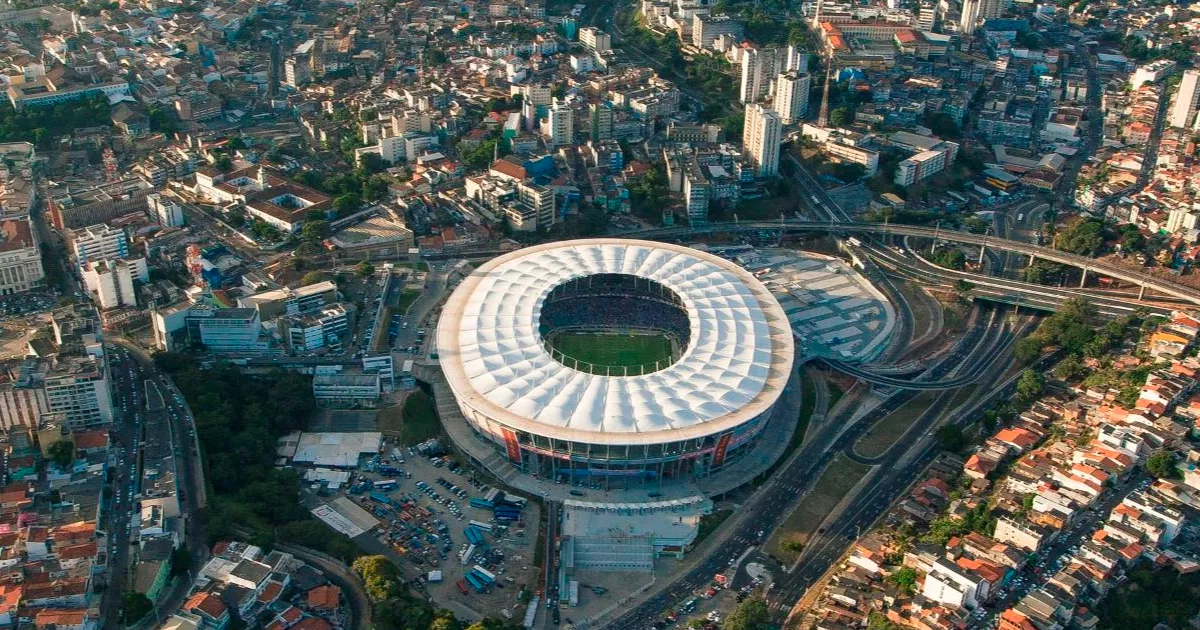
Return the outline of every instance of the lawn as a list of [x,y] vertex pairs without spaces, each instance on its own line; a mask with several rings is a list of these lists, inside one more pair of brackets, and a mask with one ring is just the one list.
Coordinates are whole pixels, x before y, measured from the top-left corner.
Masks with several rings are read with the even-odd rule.
[[839,455],[829,464],[821,478],[772,536],[767,545],[767,551],[779,559],[794,560],[820,525],[846,496],[855,485],[866,475],[870,468]]
[[400,293],[397,301],[396,312],[403,313],[407,313],[409,308],[420,296],[422,292],[418,290],[405,290]]
[[[580,362],[579,370],[602,374],[606,372],[603,366],[619,368],[649,365],[648,371],[653,371],[655,362],[660,362],[664,368],[671,359],[671,344],[668,338],[662,335],[648,334],[612,334],[588,332],[573,332],[567,331],[555,335],[552,341],[552,346],[561,353]],[[597,366],[593,369],[587,369],[587,363]]]
[[877,421],[858,441],[855,445],[855,452],[862,457],[871,458],[880,456],[886,452],[933,403],[937,396],[936,392],[924,392],[914,398],[894,412]]

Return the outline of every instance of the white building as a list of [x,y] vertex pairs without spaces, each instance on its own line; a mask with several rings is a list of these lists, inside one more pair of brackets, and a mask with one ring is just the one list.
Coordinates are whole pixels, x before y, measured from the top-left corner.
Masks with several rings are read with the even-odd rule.
[[563,101],[556,100],[550,107],[545,126],[544,133],[547,138],[547,144],[553,147],[565,146],[573,143],[574,134],[573,119],[573,113],[570,107]]
[[779,75],[776,81],[773,109],[779,114],[784,125],[789,125],[800,121],[807,114],[809,95],[811,84],[811,76],[807,73],[802,73],[791,71]]
[[45,274],[43,269],[39,245],[31,228],[28,218],[0,220],[0,296],[26,291],[41,284]]
[[131,259],[101,260],[85,263],[81,268],[81,275],[87,290],[101,309],[110,309],[122,306],[137,307],[136,282],[145,283],[149,281],[148,267],[144,258]]
[[961,34],[968,35],[973,33],[978,23],[983,20],[998,18],[1004,15],[1011,4],[1011,0],[963,0],[959,26]]
[[742,58],[740,93],[740,99],[742,103],[754,103],[769,92],[771,82],[777,74],[780,54],[778,49],[772,48],[759,49],[751,48],[744,52]]
[[1143,85],[1147,83],[1155,83],[1165,78],[1174,72],[1176,68],[1176,64],[1173,60],[1159,60],[1137,67],[1130,80],[1133,90],[1137,90]]
[[968,573],[956,565],[939,558],[926,575],[922,591],[922,595],[934,601],[957,608],[974,609],[987,598],[988,582],[979,577]]
[[605,53],[611,51],[611,36],[599,29],[594,27],[586,27],[579,30],[579,40],[581,44],[597,53]]
[[1176,94],[1176,98],[1169,115],[1168,123],[1173,127],[1186,128],[1195,122],[1195,116],[1200,106],[1200,69],[1188,69],[1183,75]]
[[127,236],[123,228],[114,228],[104,224],[98,224],[71,231],[69,235],[75,257],[81,266],[91,260],[106,260],[127,257],[129,253]]
[[146,196],[148,212],[151,220],[163,227],[182,227],[185,221],[183,211],[180,205],[169,199],[163,198],[159,193],[153,193]]
[[309,315],[296,316],[287,318],[285,326],[280,326],[280,334],[284,335],[289,347],[296,352],[310,352],[324,347],[341,339],[349,329],[349,313],[343,304],[336,304]]
[[72,429],[84,429],[112,423],[113,412],[104,359],[91,355],[58,358],[55,367],[46,373],[44,383],[45,394],[49,413],[62,414],[66,419],[67,426]]
[[743,37],[744,29],[742,22],[727,15],[714,15],[697,13],[692,16],[692,33],[691,42],[693,46],[703,49],[713,49],[714,40],[724,35],[734,37],[739,39]]
[[943,170],[948,166],[950,153],[944,150],[927,150],[916,154],[902,161],[898,164],[894,180],[897,185],[904,186],[910,186]]
[[782,125],[780,117],[777,113],[760,104],[753,103],[746,106],[743,139],[744,151],[754,168],[756,178],[774,177],[778,172],[780,147],[782,139]]

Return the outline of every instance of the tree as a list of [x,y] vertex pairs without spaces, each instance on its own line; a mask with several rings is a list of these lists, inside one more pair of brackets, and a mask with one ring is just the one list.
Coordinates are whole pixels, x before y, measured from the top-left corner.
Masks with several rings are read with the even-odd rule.
[[904,594],[911,595],[915,592],[918,576],[917,571],[911,567],[905,566],[898,569],[888,576],[887,581],[893,585]]
[[1102,222],[1096,219],[1086,219],[1081,217],[1074,220],[1055,236],[1053,243],[1055,248],[1079,255],[1088,256],[1093,256],[1099,253],[1104,241]]
[[937,436],[942,449],[953,452],[958,452],[965,446],[965,439],[962,428],[955,424],[944,424],[937,430]]
[[769,613],[766,601],[762,597],[749,597],[741,603],[731,612],[722,626],[723,630],[757,630],[769,620]]
[[792,554],[799,554],[803,549],[803,544],[795,540],[788,540],[783,542],[780,546],[782,550]]
[[360,207],[362,202],[359,194],[355,192],[348,192],[335,198],[333,202],[333,207],[339,217],[347,216],[354,213]]
[[222,155],[217,158],[214,164],[217,169],[221,171],[228,171],[232,169],[233,165],[232,161],[228,155]]
[[122,593],[121,604],[122,613],[126,626],[129,626],[140,620],[153,609],[153,604],[149,598],[144,594],[132,590],[128,590]]
[[228,211],[226,217],[229,224],[235,228],[240,228],[245,224],[247,215],[244,209],[239,206],[235,206]]
[[300,279],[300,286],[307,286],[328,280],[328,277],[326,273],[322,271],[312,271],[307,273]]
[[66,469],[74,461],[75,455],[75,447],[73,443],[70,439],[59,439],[50,445],[47,451],[50,458],[60,469]]
[[960,301],[964,301],[969,297],[971,292],[975,287],[976,285],[968,281],[961,279],[957,279],[953,285],[953,288]]
[[397,568],[385,557],[381,555],[372,555],[358,558],[352,565],[352,569],[363,580],[366,592],[372,603],[378,603],[399,596],[402,592],[401,578]]
[[356,267],[356,274],[364,278],[371,277],[375,272],[374,266],[368,261],[361,261]]
[[957,248],[945,248],[938,251],[933,255],[932,262],[939,266],[955,270],[961,270],[965,268],[966,260],[965,254]]
[[173,550],[171,554],[171,562],[170,575],[174,577],[188,574],[190,572],[192,561],[191,555],[187,548],[182,546]]
[[1162,479],[1173,479],[1181,476],[1174,462],[1173,454],[1167,451],[1157,451],[1148,458],[1146,464],[1146,468],[1148,472],[1157,478]]
[[1016,384],[1016,397],[1021,404],[1027,404],[1033,401],[1042,393],[1045,383],[1042,374],[1026,367],[1021,373]]
[[1057,364],[1052,371],[1052,375],[1057,379],[1064,381],[1074,381],[1085,375],[1086,370],[1079,358],[1074,355],[1069,355]]
[[306,221],[303,226],[302,231],[302,236],[306,241],[315,242],[321,241],[329,237],[331,230],[329,222],[321,220],[315,221]]
[[841,127],[853,121],[854,113],[848,106],[840,106],[830,111],[830,124],[835,127]]

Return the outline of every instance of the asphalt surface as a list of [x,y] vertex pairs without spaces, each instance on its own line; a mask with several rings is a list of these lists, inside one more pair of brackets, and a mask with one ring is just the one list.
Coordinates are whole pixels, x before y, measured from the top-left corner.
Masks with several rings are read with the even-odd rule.
[[[169,422],[176,460],[176,480],[185,532],[185,545],[192,557],[190,572],[186,579],[178,580],[164,591],[156,604],[154,614],[160,619],[165,619],[182,605],[194,577],[208,556],[207,542],[198,515],[206,500],[198,441],[195,430],[194,419],[184,399],[167,376],[159,370],[144,350],[123,339],[115,339],[111,341],[128,352],[129,358],[114,371],[128,378],[129,367],[134,367],[138,382],[114,383],[114,391],[145,393],[146,382],[162,394],[163,407],[152,411],[146,407],[147,400],[144,395],[139,397],[140,412],[144,414],[142,422]],[[129,473],[128,450],[140,442],[141,424],[114,423],[114,441],[120,444],[119,449],[126,451],[125,473]],[[116,615],[105,614],[106,627],[116,627]],[[121,558],[122,574],[129,558],[127,554]],[[128,535],[122,530],[128,552]]]

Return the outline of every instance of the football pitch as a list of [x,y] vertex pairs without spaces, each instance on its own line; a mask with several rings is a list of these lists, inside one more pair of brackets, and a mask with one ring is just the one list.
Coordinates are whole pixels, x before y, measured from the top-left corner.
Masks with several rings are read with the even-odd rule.
[[666,336],[657,334],[608,334],[604,333],[564,331],[555,336],[552,345],[556,350],[573,359],[602,367],[591,369],[581,363],[577,368],[582,371],[605,374],[603,367],[631,367],[648,365],[647,371],[653,371],[653,365],[657,360],[663,368],[670,362],[672,350],[670,341]]

